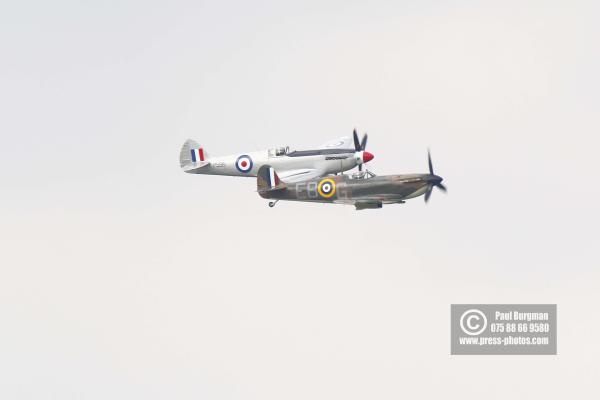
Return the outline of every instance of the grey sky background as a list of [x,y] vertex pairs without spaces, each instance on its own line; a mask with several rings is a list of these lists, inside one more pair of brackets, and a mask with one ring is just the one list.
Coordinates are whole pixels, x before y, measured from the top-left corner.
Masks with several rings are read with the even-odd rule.
[[[126,1],[97,3],[24,1],[0,5],[0,109],[2,206],[0,210],[0,397],[8,399],[151,399],[462,398],[598,398],[600,304],[598,147],[600,91],[599,6],[594,2],[263,2],[166,2]],[[255,179],[191,176],[179,171],[178,153],[185,138],[195,138],[214,156],[283,145],[306,149],[350,132],[353,127],[370,133],[369,149],[376,157],[371,166],[376,173],[426,172],[426,148],[431,147],[436,173],[444,177],[450,193],[435,192],[426,207],[421,198],[379,210],[356,212],[352,207],[282,203],[271,210],[255,192]],[[558,356],[449,356],[450,303],[558,303]]]

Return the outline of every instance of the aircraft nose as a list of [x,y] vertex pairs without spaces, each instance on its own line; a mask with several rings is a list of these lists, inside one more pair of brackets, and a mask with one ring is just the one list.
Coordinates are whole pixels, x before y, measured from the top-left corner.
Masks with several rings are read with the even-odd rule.
[[374,158],[374,155],[372,153],[365,151],[363,153],[363,163],[366,163],[370,161]]

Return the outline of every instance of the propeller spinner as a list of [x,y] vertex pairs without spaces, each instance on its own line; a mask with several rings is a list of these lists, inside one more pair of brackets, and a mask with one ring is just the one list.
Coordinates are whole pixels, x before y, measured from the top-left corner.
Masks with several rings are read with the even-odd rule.
[[371,161],[375,156],[371,153],[365,151],[368,139],[368,135],[365,133],[361,141],[359,138],[356,129],[353,130],[353,136],[356,153],[361,152],[362,154],[362,163],[358,165],[359,171],[362,171],[363,164]]

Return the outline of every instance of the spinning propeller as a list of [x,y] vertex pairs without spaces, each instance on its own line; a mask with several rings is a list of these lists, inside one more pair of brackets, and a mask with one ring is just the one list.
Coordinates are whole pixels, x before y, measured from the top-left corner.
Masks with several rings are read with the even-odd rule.
[[353,135],[355,150],[357,153],[362,151],[362,157],[363,163],[359,164],[358,167],[359,171],[362,171],[363,164],[369,162],[374,158],[373,154],[365,151],[368,139],[368,135],[365,133],[362,139],[359,142],[359,138],[356,129],[353,130]]
[[424,198],[425,202],[428,202],[432,192],[434,186],[444,192],[447,192],[447,188],[440,182],[444,179],[434,174],[432,162],[430,152],[428,148],[428,159],[429,175],[430,173],[429,180],[429,184]]

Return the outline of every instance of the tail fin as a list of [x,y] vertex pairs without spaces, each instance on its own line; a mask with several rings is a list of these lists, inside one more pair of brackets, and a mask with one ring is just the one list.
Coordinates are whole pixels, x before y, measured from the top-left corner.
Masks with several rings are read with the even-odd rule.
[[180,165],[186,172],[190,170],[202,167],[208,164],[207,160],[209,157],[204,148],[192,139],[188,139],[184,144],[180,152]]
[[257,175],[257,189],[259,193],[264,192],[277,190],[284,189],[285,185],[280,179],[273,167],[269,165],[264,165],[259,168]]

